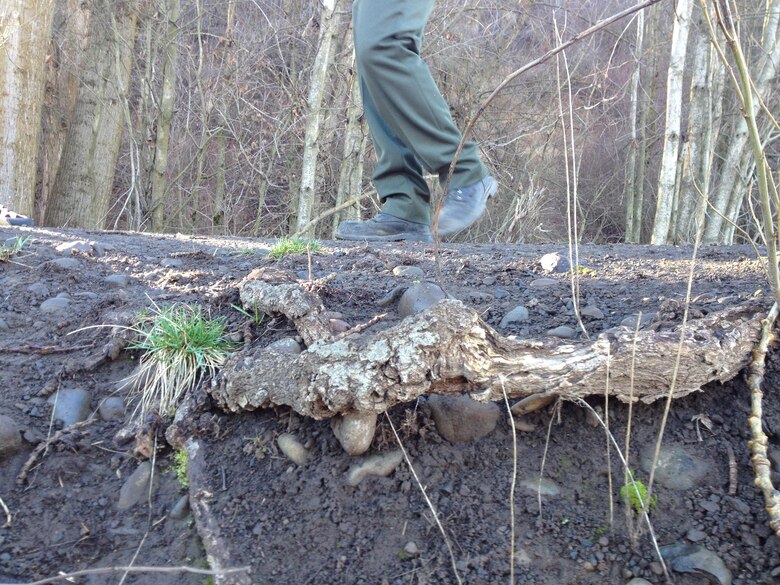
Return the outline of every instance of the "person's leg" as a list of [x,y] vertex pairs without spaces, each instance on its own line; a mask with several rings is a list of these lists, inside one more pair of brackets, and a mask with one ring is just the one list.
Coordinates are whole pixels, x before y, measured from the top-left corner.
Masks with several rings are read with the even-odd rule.
[[[368,118],[375,144],[379,144],[378,159],[387,154],[387,164],[378,164],[379,171],[386,176],[393,171],[412,177],[411,185],[403,185],[408,189],[413,186],[415,191],[404,195],[427,198],[427,189],[422,194],[416,170],[403,163],[409,159],[395,151],[398,144],[412,152],[425,169],[439,174],[444,181],[462,136],[452,119],[450,111],[420,54],[424,30],[434,5],[434,0],[356,0],[353,6],[353,17],[357,66],[367,110],[382,123],[372,125],[372,117]],[[457,164],[450,186],[456,188],[478,182],[487,174],[479,158],[476,146],[470,142],[465,145]],[[378,191],[382,196],[384,185],[378,184]],[[398,186],[391,182],[391,188]]]

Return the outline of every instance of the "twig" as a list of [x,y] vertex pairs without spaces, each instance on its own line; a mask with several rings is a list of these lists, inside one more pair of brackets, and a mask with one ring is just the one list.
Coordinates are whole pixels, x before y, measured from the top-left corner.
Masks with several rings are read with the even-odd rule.
[[762,428],[763,416],[761,383],[764,377],[766,356],[770,342],[774,339],[773,326],[779,312],[778,303],[775,303],[763,323],[761,338],[754,351],[754,358],[748,369],[749,373],[747,382],[751,395],[751,414],[748,419],[748,423],[752,438],[748,443],[751,454],[751,464],[756,477],[755,484],[761,491],[764,497],[766,509],[769,516],[769,524],[776,535],[780,536],[780,493],[773,486],[770,474],[771,465],[767,455],[767,449],[768,439]]
[[299,237],[305,234],[318,223],[324,219],[340,211],[358,203],[370,193],[365,194],[347,201],[334,207],[330,208],[311,220],[301,228],[295,232],[292,237]]
[[738,472],[736,459],[734,451],[731,445],[726,441],[725,446],[728,458],[729,474],[729,485],[728,494],[731,496],[735,496],[737,492],[738,482],[738,477],[737,472]]
[[212,570],[186,566],[167,567],[151,566],[140,566],[132,567],[112,566],[81,570],[69,573],[65,573],[55,576],[32,582],[13,584],[7,585],[43,585],[80,576],[105,574],[117,572],[146,573],[170,574],[179,573],[189,573],[207,576],[219,576],[244,572],[248,574],[250,567],[246,566],[226,569]]
[[387,317],[388,313],[382,313],[373,317],[368,321],[364,323],[359,324],[337,335],[334,339],[338,340],[346,337],[353,334],[361,332]]
[[0,506],[6,514],[6,522],[0,528],[10,528],[12,521],[12,516],[8,508],[0,496]]
[[94,348],[94,344],[90,344],[84,345],[66,347],[46,346],[24,345],[16,347],[0,347],[0,353],[11,353],[34,354],[46,355],[64,353]]
[[387,411],[385,411],[385,415],[388,421],[406,462],[433,516],[435,522],[444,538],[446,545],[448,549],[452,567],[458,584],[462,585],[462,581],[458,572],[455,558],[450,541],[433,504],[430,500],[414,468],[405,448]]
[[514,585],[515,581],[515,542],[516,538],[515,517],[515,496],[518,466],[518,460],[517,437],[513,414],[509,402],[503,380],[501,380],[504,399],[512,431],[513,445],[513,468],[512,479],[510,489],[510,527],[511,531],[510,536],[510,585]]
[[69,433],[92,423],[95,419],[88,419],[73,424],[58,431],[53,435],[37,445],[26,461],[16,479],[17,486],[22,486],[26,480],[29,473],[32,467],[36,462],[39,455],[50,446],[58,441],[64,436]]

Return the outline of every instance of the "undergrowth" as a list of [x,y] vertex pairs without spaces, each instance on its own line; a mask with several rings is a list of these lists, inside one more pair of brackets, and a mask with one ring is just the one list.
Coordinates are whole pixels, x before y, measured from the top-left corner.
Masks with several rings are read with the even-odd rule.
[[12,256],[22,250],[22,249],[29,239],[29,237],[24,237],[19,236],[9,239],[0,244],[0,262],[8,262]]
[[318,240],[293,237],[291,238],[281,238],[278,242],[268,253],[268,257],[274,260],[278,260],[288,255],[295,254],[300,254],[313,253],[319,251],[322,247]]

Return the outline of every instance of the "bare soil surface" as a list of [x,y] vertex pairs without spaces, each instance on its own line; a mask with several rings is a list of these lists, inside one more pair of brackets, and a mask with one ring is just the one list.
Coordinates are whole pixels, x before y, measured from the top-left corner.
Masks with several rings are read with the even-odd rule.
[[[377,330],[400,322],[396,309],[377,304],[393,288],[408,281],[392,272],[401,265],[423,269],[415,279],[436,281],[436,263],[432,246],[322,242],[322,249],[311,255],[292,255],[275,262],[265,257],[274,241],[2,227],[0,241],[17,236],[29,238],[22,250],[0,267],[0,414],[13,420],[24,439],[16,452],[0,454],[0,497],[9,510],[0,512],[0,582],[27,583],[63,572],[132,565],[209,567],[192,515],[176,507],[188,493],[173,471],[173,451],[164,440],[165,421],[147,421],[154,452],[152,489],[126,510],[118,506],[129,477],[144,460],[122,436],[130,424],[136,398],[121,383],[136,367],[139,355],[126,350],[104,359],[104,348],[122,334],[111,325],[131,326],[141,311],[171,303],[200,305],[213,316],[224,316],[234,338],[261,345],[298,335],[287,320],[270,316],[257,326],[236,310],[240,280],[255,268],[274,264],[304,280],[335,274],[320,293],[327,307],[350,326],[387,312]],[[425,399],[387,412],[448,537],[445,541],[406,461],[387,477],[370,477],[353,487],[345,479],[357,459],[344,453],[326,421],[307,420],[284,408],[229,415],[212,406],[196,421],[206,452],[205,485],[196,486],[216,519],[233,566],[249,566],[251,584],[349,583],[376,584],[508,583],[510,575],[513,432],[506,414],[487,437],[470,443],[450,444],[438,433]],[[539,410],[517,421],[517,486],[514,501],[515,581],[522,584],[624,584],[639,576],[655,584],[667,582],[647,530],[632,536],[619,490],[624,478],[613,448],[611,477],[605,433],[579,405],[567,404]],[[706,549],[725,563],[737,585],[780,583],[780,539],[769,530],[761,496],[754,486],[747,445],[749,396],[742,376],[673,402],[664,441],[699,457],[706,467],[692,487],[676,489],[656,484],[657,502],[650,515],[658,545],[686,544]],[[441,244],[439,261],[447,293],[480,311],[485,321],[505,335],[540,338],[557,326],[578,327],[572,306],[571,272],[545,273],[538,261],[547,252],[567,253],[565,246]],[[593,306],[603,314],[582,319],[591,336],[641,312],[650,316],[644,327],[682,317],[692,250],[686,247],[580,246],[580,307]],[[750,247],[702,248],[694,267],[692,318],[766,293],[767,287],[756,254]],[[632,468],[646,482],[638,455],[655,444],[665,405],[656,403],[634,406],[631,437]],[[52,397],[73,387],[87,390],[92,421],[58,434],[64,424],[52,418]],[[206,583],[207,576],[182,573],[111,573],[78,577],[73,583]],[[780,445],[779,367],[773,354],[765,387],[765,428],[774,447]],[[278,450],[276,437],[291,432],[310,452],[308,464],[298,467]],[[381,417],[369,456],[399,448],[387,418]],[[608,405],[610,428],[623,447],[629,407],[613,402]],[[720,582],[713,574],[670,572],[671,582],[690,585]],[[117,419],[98,414],[102,400],[121,397],[127,408]],[[529,319],[498,328],[502,318],[520,304],[529,310]],[[542,496],[520,482],[541,478],[558,493]],[[23,481],[16,482],[36,447],[48,438],[55,438],[34,460]],[[590,404],[604,412],[604,398],[592,397]],[[730,475],[730,451],[736,471],[736,485]],[[559,281],[538,287],[540,277]]]

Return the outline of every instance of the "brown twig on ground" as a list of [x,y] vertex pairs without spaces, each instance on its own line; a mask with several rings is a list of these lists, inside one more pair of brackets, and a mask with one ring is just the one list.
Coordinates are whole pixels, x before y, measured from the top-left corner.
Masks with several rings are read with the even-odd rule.
[[762,428],[763,416],[762,402],[763,394],[761,387],[765,371],[765,360],[769,345],[774,340],[773,327],[779,312],[778,303],[775,303],[767,316],[763,321],[760,340],[753,352],[753,360],[749,366],[748,387],[751,393],[751,414],[748,419],[748,423],[752,437],[748,444],[751,454],[751,462],[756,479],[755,484],[761,491],[764,497],[766,510],[769,516],[769,524],[776,535],[780,536],[780,493],[773,486],[770,474],[771,465],[767,455],[768,439]]
[[738,484],[737,465],[735,454],[733,449],[729,443],[725,443],[725,446],[728,458],[729,472],[729,483],[728,494],[731,496],[736,496]]
[[387,317],[388,313],[383,313],[373,317],[368,321],[354,326],[348,330],[341,333],[337,335],[334,339],[337,340],[361,332]]
[[0,347],[0,353],[10,353],[33,354],[45,355],[65,353],[93,348],[94,344],[90,344],[84,345],[66,347],[48,346],[25,345],[16,347]]
[[55,434],[38,444],[26,461],[16,479],[17,486],[23,486],[31,469],[36,462],[40,454],[50,446],[60,440],[68,434],[92,423],[96,419],[88,419],[73,424],[58,431]]
[[22,583],[16,585],[44,585],[81,576],[105,574],[117,572],[148,573],[166,574],[181,573],[189,573],[207,576],[215,576],[231,574],[244,573],[249,572],[249,567],[239,567],[227,569],[221,569],[217,571],[186,566],[165,567],[147,566],[126,567],[116,566],[81,570],[69,573],[65,573],[55,576],[32,582]]

